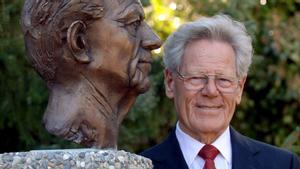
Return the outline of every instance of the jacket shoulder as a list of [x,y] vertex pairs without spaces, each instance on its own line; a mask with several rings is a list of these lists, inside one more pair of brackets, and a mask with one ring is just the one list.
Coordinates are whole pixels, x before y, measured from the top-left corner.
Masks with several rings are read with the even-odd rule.
[[241,149],[245,150],[242,152],[250,152],[258,163],[265,168],[279,169],[282,168],[296,169],[300,169],[300,159],[293,153],[285,149],[274,146],[242,135],[238,133],[235,131],[233,131],[233,139],[235,140],[233,144],[231,145],[236,146],[234,152],[236,153],[240,151]]
[[159,143],[161,144],[158,144],[154,146],[147,149],[141,153],[139,154],[141,155],[148,158],[153,159],[159,158],[162,154],[160,153],[163,153],[165,148],[164,143]]
[[179,145],[175,134],[174,129],[165,140],[159,144],[156,145],[147,149],[140,154],[141,155],[151,159],[153,161],[162,161],[169,158],[170,156],[171,155],[175,153],[173,152],[180,151]]
[[261,155],[267,155],[272,154],[272,158],[280,157],[281,159],[285,157],[290,157],[295,154],[285,149],[278,147],[256,140],[249,138],[245,136],[242,136],[248,141],[249,147],[251,147],[255,146],[256,147],[252,149],[256,150],[254,149],[258,150]]
[[259,158],[265,161],[272,161],[272,163],[266,165],[276,164],[279,165],[281,164],[286,167],[289,166],[290,166],[290,168],[300,169],[300,160],[298,156],[291,152],[286,149],[281,148],[268,144],[261,142],[256,140],[250,139],[252,143],[257,145],[257,148],[261,150],[259,154],[258,155]]

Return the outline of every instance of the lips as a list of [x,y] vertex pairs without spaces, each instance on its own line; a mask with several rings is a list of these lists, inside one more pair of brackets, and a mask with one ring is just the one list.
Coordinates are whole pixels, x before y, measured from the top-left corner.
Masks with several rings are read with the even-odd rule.
[[139,50],[139,51],[135,58],[131,63],[129,71],[129,82],[128,86],[132,87],[133,89],[134,87],[138,94],[139,93],[143,93],[147,91],[149,89],[150,85],[149,79],[148,76],[151,70],[151,66],[152,60],[151,53],[147,51],[143,50]]
[[145,56],[141,56],[138,62],[138,64],[141,64],[146,63],[151,64],[153,60],[152,59],[151,55],[143,55]]
[[151,70],[151,64],[153,60],[152,59],[150,51],[149,53],[144,51],[144,52],[139,53],[142,55],[139,55],[139,59],[136,66],[137,70],[137,71],[141,71],[143,75],[144,76],[148,76],[148,75]]
[[151,69],[151,65],[152,61],[151,55],[142,55],[144,56],[140,56],[136,66],[138,71],[141,71],[143,74],[143,76],[147,76]]
[[223,106],[215,105],[199,105],[201,106],[196,106],[194,110],[196,110],[194,111],[198,113],[197,114],[204,117],[209,116],[207,117],[215,116],[219,115],[221,111],[223,111],[224,106],[223,108]]
[[200,105],[197,107],[204,108],[221,108],[223,106],[219,105],[221,106],[212,106],[204,105]]
[[212,104],[206,105],[207,104],[203,105],[205,104],[202,104],[195,106],[199,109],[206,110],[210,111],[209,110],[215,111],[214,110],[220,109],[224,106],[222,105],[210,105]]

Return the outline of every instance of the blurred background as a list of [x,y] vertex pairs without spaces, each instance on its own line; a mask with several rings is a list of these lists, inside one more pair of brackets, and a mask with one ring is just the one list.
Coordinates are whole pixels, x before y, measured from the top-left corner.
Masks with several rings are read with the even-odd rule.
[[[236,111],[232,124],[236,130],[250,137],[278,146],[286,148],[300,155],[300,0],[251,0],[247,1],[235,0],[142,0],[148,23],[163,40],[181,24],[198,18],[202,16],[209,16],[221,13],[226,14],[244,23],[253,40],[255,51],[253,63],[249,73],[242,102]],[[43,113],[47,104],[48,92],[44,83],[31,67],[26,58],[23,39],[20,26],[20,15],[24,0],[0,0],[0,152],[25,151],[36,149],[80,148],[80,146],[55,137],[47,133],[41,122]],[[124,122],[120,130],[119,143],[119,148],[128,151],[138,153],[144,149],[160,142],[166,137],[176,122],[175,110],[171,101],[165,97],[163,82],[162,49],[154,50],[154,60],[151,76],[152,87],[147,93],[139,96],[135,105]]]

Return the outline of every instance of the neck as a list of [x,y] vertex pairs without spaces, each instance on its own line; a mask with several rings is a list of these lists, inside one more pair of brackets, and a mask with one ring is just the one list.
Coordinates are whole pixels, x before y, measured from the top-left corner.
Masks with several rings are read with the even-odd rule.
[[44,117],[44,122],[45,126],[50,133],[89,147],[104,148],[116,148],[118,135],[119,125],[126,115],[135,100],[135,95],[125,92],[109,93],[110,90],[104,86],[95,86],[92,82],[85,78],[83,80],[75,85],[61,86],[63,85],[56,85],[52,86],[48,105]]
[[201,132],[201,131],[196,133],[192,133],[187,130],[184,126],[180,124],[180,121],[179,123],[180,129],[185,133],[202,143],[205,144],[211,144],[221,136],[222,134],[226,129],[226,128],[223,129],[217,132]]

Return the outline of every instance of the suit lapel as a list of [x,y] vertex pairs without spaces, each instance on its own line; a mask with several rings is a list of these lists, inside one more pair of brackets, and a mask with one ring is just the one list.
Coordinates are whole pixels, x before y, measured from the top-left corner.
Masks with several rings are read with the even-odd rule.
[[240,134],[231,127],[230,130],[231,139],[232,147],[232,169],[263,169],[262,165],[255,159],[255,155],[259,153],[259,149],[245,137]]

